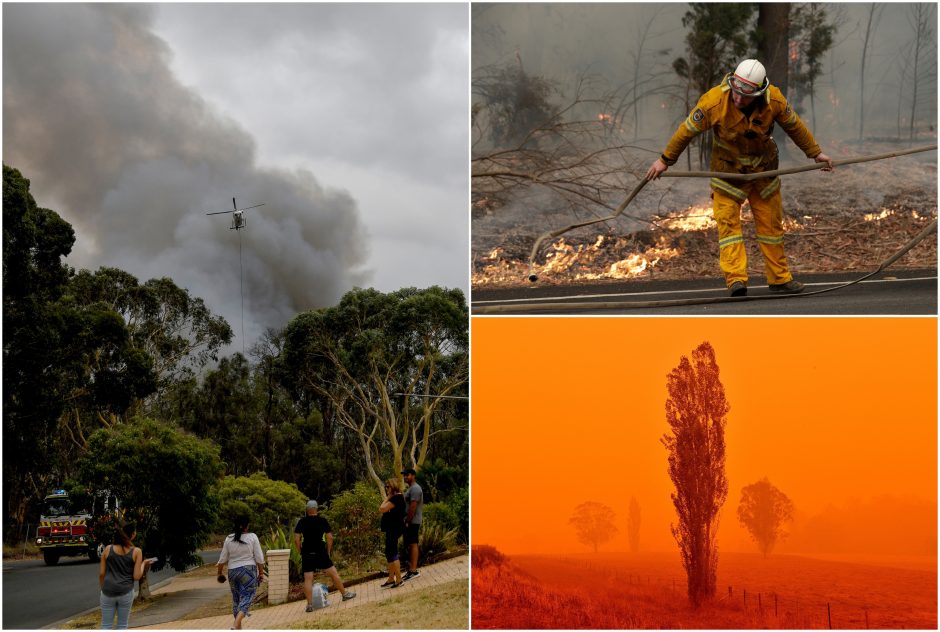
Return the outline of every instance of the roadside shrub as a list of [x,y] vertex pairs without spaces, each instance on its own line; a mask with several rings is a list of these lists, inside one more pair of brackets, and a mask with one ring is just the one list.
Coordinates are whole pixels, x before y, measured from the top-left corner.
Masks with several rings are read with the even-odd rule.
[[215,528],[218,533],[230,534],[232,530],[232,518],[240,513],[249,517],[251,532],[264,533],[291,521],[291,528],[298,517],[302,515],[307,498],[294,484],[269,479],[264,472],[257,472],[248,477],[226,476],[220,484],[219,493],[221,500],[221,508]]
[[457,519],[456,526],[458,530],[457,537],[457,541],[462,544],[469,544],[469,488],[466,486],[457,490],[447,499],[446,503],[453,511]]
[[334,537],[334,548],[345,557],[360,561],[364,561],[373,556],[382,547],[382,536],[380,530],[380,516],[378,509],[382,501],[375,487],[362,481],[355,483],[353,488],[345,491],[334,497],[327,508],[320,510],[330,523]]
[[261,543],[265,556],[269,550],[290,549],[289,562],[289,583],[299,583],[303,581],[302,562],[300,551],[293,545],[293,530],[278,526],[270,529],[268,535]]

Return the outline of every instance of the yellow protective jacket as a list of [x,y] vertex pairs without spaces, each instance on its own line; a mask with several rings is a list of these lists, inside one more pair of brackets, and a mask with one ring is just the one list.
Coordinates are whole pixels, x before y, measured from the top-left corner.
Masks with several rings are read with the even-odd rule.
[[[758,102],[749,118],[733,104],[728,73],[720,84],[704,94],[690,114],[675,132],[661,157],[667,165],[673,165],[694,137],[710,129],[715,132],[710,167],[712,171],[735,173],[753,173],[773,170],[778,167],[777,147],[772,138],[774,123],[778,123],[807,157],[814,158],[822,151],[812,134],[800,119],[777,87],[770,85],[763,95],[756,97]],[[742,201],[748,196],[745,192],[722,179],[712,178],[712,187],[723,191]],[[759,192],[765,200],[779,188],[779,178],[760,182]]]

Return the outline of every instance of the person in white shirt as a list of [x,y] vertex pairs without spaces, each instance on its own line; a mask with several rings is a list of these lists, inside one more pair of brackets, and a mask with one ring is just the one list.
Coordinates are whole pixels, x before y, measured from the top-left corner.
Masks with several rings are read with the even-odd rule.
[[234,629],[241,629],[244,617],[248,615],[251,604],[258,586],[264,578],[264,558],[258,537],[247,530],[249,522],[247,516],[236,516],[234,532],[226,537],[217,566],[219,582],[224,582],[223,567],[228,565],[228,576],[233,602]]

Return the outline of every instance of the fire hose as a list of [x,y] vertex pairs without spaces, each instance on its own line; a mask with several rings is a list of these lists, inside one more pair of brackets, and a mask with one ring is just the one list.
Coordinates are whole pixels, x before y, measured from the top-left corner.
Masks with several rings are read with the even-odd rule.
[[719,297],[683,299],[670,299],[650,301],[591,301],[481,306],[473,308],[473,314],[485,314],[542,311],[561,311],[568,312],[578,310],[628,309],[713,304],[717,303],[738,302],[792,298],[815,296],[842,289],[866,280],[878,274],[891,265],[929,235],[937,230],[937,219],[934,219],[931,223],[895,253],[880,263],[877,269],[856,279],[830,288],[797,294],[775,294],[734,297]]
[[[859,283],[883,271],[938,228],[936,218],[932,223],[892,256],[882,262],[876,270],[857,279],[835,287],[801,294],[767,295],[736,297],[723,297],[650,301],[583,302],[545,303],[537,306],[525,305],[477,307],[473,313],[503,313],[517,311],[543,311],[589,309],[639,308],[704,304],[738,301],[777,299],[812,296],[837,290]],[[574,224],[544,233],[537,238],[532,248],[529,259],[529,281],[534,282],[539,279],[533,270],[540,246],[547,239],[553,239],[571,230],[614,219],[620,215],[649,181],[644,177],[611,215]],[[938,149],[936,144],[881,154],[832,161],[833,167],[879,160]],[[828,163],[816,163],[809,165],[749,174],[734,174],[734,181],[745,181],[791,174],[826,168]],[[728,178],[728,173],[703,171],[667,172],[660,177]]]

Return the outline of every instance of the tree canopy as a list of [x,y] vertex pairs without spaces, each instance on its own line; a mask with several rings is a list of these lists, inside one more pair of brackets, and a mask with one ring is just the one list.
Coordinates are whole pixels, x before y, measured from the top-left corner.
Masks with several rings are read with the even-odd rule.
[[737,511],[738,519],[755,541],[764,557],[768,556],[773,550],[778,540],[786,536],[785,523],[793,520],[794,507],[791,500],[765,477],[759,481],[742,488],[740,501]]
[[336,423],[351,432],[358,442],[366,475],[380,491],[389,475],[398,476],[403,466],[422,468],[435,435],[461,430],[444,403],[466,394],[468,375],[468,328],[467,307],[462,292],[434,287],[423,290],[408,288],[385,294],[372,289],[357,289],[347,293],[336,307],[306,312],[295,317],[286,328],[280,378],[298,398],[314,401],[328,424]]
[[296,519],[303,515],[307,496],[297,489],[296,485],[269,479],[264,472],[256,472],[249,476],[226,476],[219,487],[220,504],[221,508],[215,529],[216,533],[228,533],[232,530],[234,518],[240,515],[248,516],[251,530],[259,534],[262,538],[277,527],[286,524],[292,528]]
[[612,508],[602,503],[591,501],[578,504],[568,522],[574,527],[579,541],[585,545],[593,547],[594,552],[598,552],[598,546],[611,540],[618,531],[615,521],[616,515]]
[[154,420],[141,418],[114,428],[103,428],[89,438],[87,451],[79,462],[78,478],[85,486],[97,490],[109,490],[122,500],[122,508],[137,518],[142,549],[167,561],[174,569],[180,570],[199,561],[194,552],[205,544],[216,523],[220,505],[217,487],[223,473],[217,446]]
[[672,533],[679,547],[688,579],[688,596],[694,608],[714,596],[717,582],[717,534],[719,514],[728,494],[728,484],[725,472],[725,451],[724,430],[730,406],[726,400],[714,349],[708,342],[704,342],[692,352],[691,362],[685,355],[667,377],[666,418],[672,433],[663,435],[662,442],[668,451],[668,472],[676,490],[671,496],[678,518],[678,524],[671,525]]

